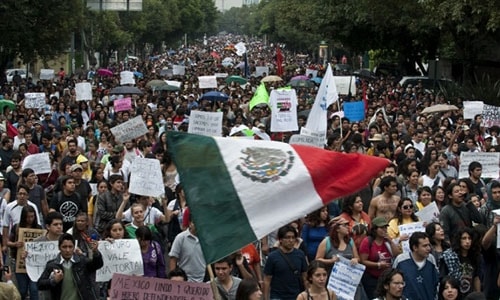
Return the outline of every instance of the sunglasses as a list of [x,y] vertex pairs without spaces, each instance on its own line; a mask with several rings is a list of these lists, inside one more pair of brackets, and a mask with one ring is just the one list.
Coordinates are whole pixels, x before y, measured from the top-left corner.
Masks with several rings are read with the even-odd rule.
[[405,205],[401,207],[404,209],[412,209],[415,207],[412,205]]

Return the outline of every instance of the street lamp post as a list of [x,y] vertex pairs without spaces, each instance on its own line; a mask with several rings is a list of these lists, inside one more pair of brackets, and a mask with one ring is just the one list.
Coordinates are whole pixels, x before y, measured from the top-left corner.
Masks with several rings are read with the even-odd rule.
[[319,53],[320,63],[321,61],[323,65],[326,66],[328,59],[328,46],[327,42],[323,40],[323,41],[320,42],[319,47]]

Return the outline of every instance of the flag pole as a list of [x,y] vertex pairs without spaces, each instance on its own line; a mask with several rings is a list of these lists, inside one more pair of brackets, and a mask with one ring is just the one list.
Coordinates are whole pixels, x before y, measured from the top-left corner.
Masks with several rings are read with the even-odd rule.
[[[338,116],[340,117],[340,136],[342,140],[343,138],[342,122],[342,117]],[[340,97],[338,101],[337,102],[339,114],[341,112],[341,108],[340,104],[341,100]]]
[[211,264],[208,264],[206,268],[207,268],[208,273],[210,280],[210,285],[213,293],[214,299],[215,300],[221,300],[221,297],[218,290],[217,285],[215,281],[215,277],[212,269]]

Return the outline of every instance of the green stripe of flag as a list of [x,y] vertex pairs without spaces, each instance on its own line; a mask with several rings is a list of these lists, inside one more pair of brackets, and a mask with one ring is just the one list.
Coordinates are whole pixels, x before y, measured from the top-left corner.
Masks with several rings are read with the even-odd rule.
[[[177,132],[169,132],[167,136],[168,148],[176,165],[183,167],[178,168],[182,185],[186,194],[186,198],[198,235],[203,237],[200,241],[205,258],[207,264],[215,262],[223,256],[238,250],[242,240],[247,244],[257,240],[249,222],[237,193],[232,183],[231,177],[221,156],[217,145],[213,138],[197,135],[193,135]],[[198,146],[192,148],[193,143]],[[217,235],[211,233],[218,231]],[[238,244],[233,241],[240,241]]]

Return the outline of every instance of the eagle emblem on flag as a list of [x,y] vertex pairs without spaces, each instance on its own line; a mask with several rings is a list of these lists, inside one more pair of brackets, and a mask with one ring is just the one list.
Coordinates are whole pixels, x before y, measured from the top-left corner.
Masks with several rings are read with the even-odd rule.
[[295,159],[294,155],[292,151],[284,151],[280,149],[257,147],[248,147],[241,150],[241,153],[245,155],[245,156],[240,157],[241,163],[235,168],[244,176],[255,182],[265,183],[278,180],[282,177],[287,175],[292,167]]

